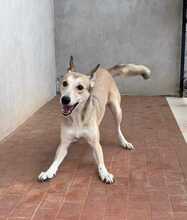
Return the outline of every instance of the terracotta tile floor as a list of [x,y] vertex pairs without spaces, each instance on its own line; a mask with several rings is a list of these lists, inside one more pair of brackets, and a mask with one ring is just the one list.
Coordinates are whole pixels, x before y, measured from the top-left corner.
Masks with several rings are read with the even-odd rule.
[[59,111],[58,100],[55,98],[41,109],[32,117],[5,140],[0,143],[0,220],[26,220],[30,219],[35,220],[52,220],[56,219],[61,220],[178,220],[187,220],[187,146],[178,128],[166,101],[164,97],[123,97],[122,104],[124,114],[123,127],[127,137],[136,147],[136,151],[126,151],[118,146],[115,134],[112,117],[108,111],[101,127],[102,141],[106,164],[108,168],[116,176],[116,182],[111,185],[105,185],[98,180],[96,169],[88,145],[83,141],[73,145],[70,149],[69,154],[59,172],[56,178],[49,182],[42,184],[37,182],[36,178],[40,171],[48,167],[53,158],[59,139],[59,127],[61,115]]

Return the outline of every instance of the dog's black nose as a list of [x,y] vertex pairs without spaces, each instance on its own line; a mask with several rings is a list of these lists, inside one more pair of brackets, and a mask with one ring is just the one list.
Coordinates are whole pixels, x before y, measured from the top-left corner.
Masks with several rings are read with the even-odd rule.
[[69,96],[63,96],[61,99],[61,103],[64,105],[66,105],[70,103],[70,101],[71,101]]

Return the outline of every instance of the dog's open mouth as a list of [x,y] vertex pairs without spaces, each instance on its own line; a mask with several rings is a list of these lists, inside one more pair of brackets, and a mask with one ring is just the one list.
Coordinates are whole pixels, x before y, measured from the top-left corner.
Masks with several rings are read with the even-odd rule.
[[62,107],[62,111],[63,115],[67,116],[70,115],[75,108],[79,103],[78,102],[73,105],[63,105]]

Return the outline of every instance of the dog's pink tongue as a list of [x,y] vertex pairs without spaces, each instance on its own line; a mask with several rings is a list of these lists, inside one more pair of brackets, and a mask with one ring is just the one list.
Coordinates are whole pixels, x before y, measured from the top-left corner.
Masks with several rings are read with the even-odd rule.
[[69,112],[70,108],[69,106],[65,105],[62,107],[64,108],[64,112],[67,113]]
[[68,113],[72,110],[73,106],[64,105],[63,108],[65,113]]

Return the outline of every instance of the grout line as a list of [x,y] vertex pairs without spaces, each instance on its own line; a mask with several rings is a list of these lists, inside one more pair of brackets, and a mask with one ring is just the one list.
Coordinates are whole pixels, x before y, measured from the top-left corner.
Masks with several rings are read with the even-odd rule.
[[85,199],[81,208],[81,212],[79,218],[79,220],[80,220],[82,216],[82,212],[84,208],[84,206],[86,203],[86,201],[88,197],[89,191],[92,181],[92,177],[90,177],[90,181],[88,187],[87,186],[88,191],[87,189],[87,195]]
[[[105,202],[105,206],[102,219],[103,220],[105,219],[106,208],[107,208],[108,197],[107,195]],[[112,156],[109,166],[109,169],[112,169],[112,163],[114,159],[114,156]],[[112,173],[114,176],[114,182],[115,180],[115,175]],[[114,183],[116,182],[112,183],[112,184],[116,184]],[[110,170],[109,171],[110,173]],[[103,184],[104,184],[104,183],[103,182]],[[107,185],[107,184],[106,183],[106,185]]]
[[[11,211],[8,217],[7,218],[7,219],[11,217],[12,213],[13,214],[17,207],[19,207],[19,206],[25,197],[30,191],[33,184],[30,184],[32,185],[28,188],[27,192],[23,193],[17,205],[15,205],[15,206]],[[24,216],[24,218],[25,218],[25,217]]]
[[[79,216],[78,220],[80,220],[82,216],[82,211],[84,207],[84,206],[86,203],[87,198],[88,198],[89,191],[92,181],[93,176],[92,175],[88,178],[90,178],[89,182],[90,181],[87,187],[87,195],[85,199],[81,208],[80,216]],[[82,160],[83,156],[84,158],[85,152],[88,152],[87,148],[82,154],[82,156],[80,160],[81,162]],[[80,163],[79,164],[80,166]]]
[[127,217],[124,219],[128,219],[129,215],[128,217],[129,211],[129,207],[128,203],[130,198],[130,158],[129,153],[127,158],[128,160],[127,167],[128,165],[128,188],[126,202],[126,216],[123,217]]
[[42,203],[45,199],[47,197],[47,193],[49,192],[45,192],[41,200],[35,209],[32,216],[31,216],[30,220],[32,220],[34,217],[36,213],[39,209]]
[[79,167],[77,167],[74,172],[72,178],[72,179],[69,185],[68,185],[66,190],[64,194],[64,197],[61,202],[63,203],[59,206],[59,207],[56,213],[56,215],[54,219],[57,219],[57,217],[60,212],[61,208],[62,208],[65,201],[65,198],[67,194],[68,193],[71,186],[72,186],[74,177],[76,176],[76,172],[78,168]]
[[[170,213],[173,219],[174,219],[174,215],[173,208],[170,196],[167,190],[167,199],[168,199],[171,211]],[[164,179],[165,186],[168,188],[168,185],[166,175],[164,171],[166,170],[162,170],[163,175]]]

